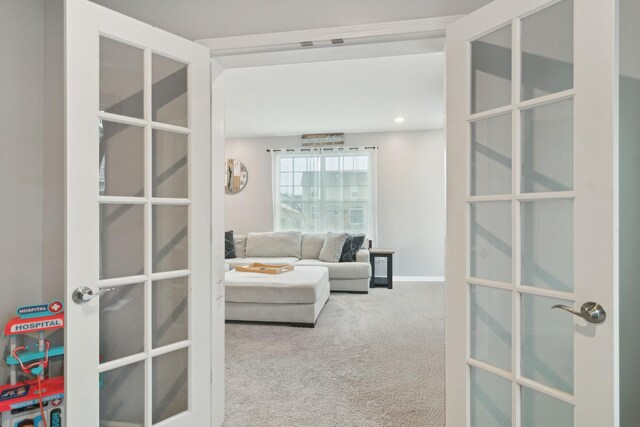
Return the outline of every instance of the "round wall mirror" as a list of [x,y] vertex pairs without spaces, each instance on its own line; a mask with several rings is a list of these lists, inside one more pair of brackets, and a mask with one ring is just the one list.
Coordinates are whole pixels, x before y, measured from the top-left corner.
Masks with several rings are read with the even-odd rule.
[[245,186],[248,180],[248,174],[245,165],[237,159],[226,159],[225,176],[225,192],[228,194],[235,194],[242,190]]

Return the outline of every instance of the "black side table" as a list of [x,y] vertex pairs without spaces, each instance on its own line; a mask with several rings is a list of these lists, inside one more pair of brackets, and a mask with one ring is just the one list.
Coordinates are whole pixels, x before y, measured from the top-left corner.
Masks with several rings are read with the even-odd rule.
[[[396,251],[392,249],[371,248],[369,249],[370,257],[370,262],[372,271],[372,275],[370,281],[370,288],[373,288],[379,285],[381,286],[385,286],[389,289],[393,289],[393,255]],[[385,258],[387,266],[387,278],[376,278],[375,273],[375,262],[376,258]]]

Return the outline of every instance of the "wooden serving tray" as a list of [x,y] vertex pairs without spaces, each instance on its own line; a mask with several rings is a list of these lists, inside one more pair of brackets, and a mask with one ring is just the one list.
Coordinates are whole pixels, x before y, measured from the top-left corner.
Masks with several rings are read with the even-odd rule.
[[241,272],[248,272],[270,274],[280,274],[285,272],[294,270],[294,265],[268,265],[260,263],[253,263],[246,266],[237,266],[234,270]]

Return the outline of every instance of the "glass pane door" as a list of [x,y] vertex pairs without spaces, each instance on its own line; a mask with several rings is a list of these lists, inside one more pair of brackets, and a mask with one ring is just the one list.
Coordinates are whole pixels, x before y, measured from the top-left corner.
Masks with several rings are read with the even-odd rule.
[[97,127],[99,150],[96,190],[100,207],[99,239],[100,263],[99,287],[107,292],[100,299],[100,426],[149,426],[189,411],[190,393],[189,380],[191,367],[190,304],[191,269],[190,254],[190,148],[188,65],[140,46],[134,46],[101,34],[100,39],[100,88]]
[[66,296],[65,403],[67,425],[90,427],[180,427],[188,425],[210,425],[213,414],[220,420],[223,409],[223,384],[212,385],[212,378],[222,378],[223,359],[212,365],[212,351],[223,347],[223,334],[212,335],[212,318],[219,319],[215,326],[222,328],[224,317],[212,296],[212,282],[222,282],[223,272],[212,269],[214,259],[222,261],[222,253],[212,257],[212,232],[211,87],[211,58],[207,48],[85,0],[65,1],[66,140],[65,159],[66,189]]
[[574,175],[573,0],[561,0],[503,25],[470,42],[471,91],[468,102],[468,225],[468,347],[469,421],[471,426],[538,426],[573,427],[574,395],[574,319],[562,311],[549,309],[555,304],[575,306],[574,283]]

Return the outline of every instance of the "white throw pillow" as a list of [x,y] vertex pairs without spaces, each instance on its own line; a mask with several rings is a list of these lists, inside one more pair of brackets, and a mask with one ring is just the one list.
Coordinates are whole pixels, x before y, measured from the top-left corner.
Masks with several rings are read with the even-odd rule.
[[246,256],[246,243],[247,239],[246,235],[234,235],[234,246],[235,248],[236,258],[245,258]]
[[348,236],[348,233],[336,233],[328,232],[325,238],[324,244],[321,251],[319,256],[319,260],[325,262],[339,262],[342,252],[343,247]]

